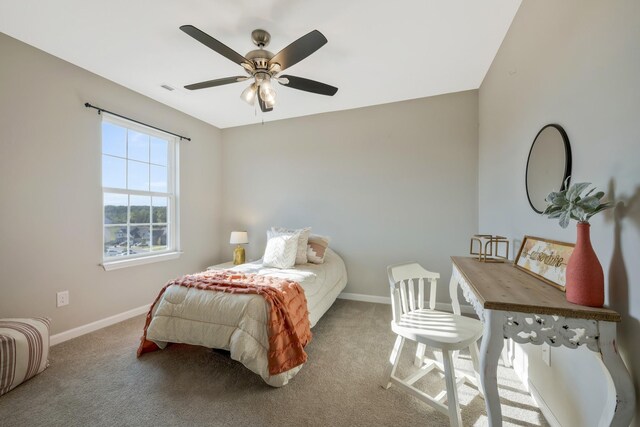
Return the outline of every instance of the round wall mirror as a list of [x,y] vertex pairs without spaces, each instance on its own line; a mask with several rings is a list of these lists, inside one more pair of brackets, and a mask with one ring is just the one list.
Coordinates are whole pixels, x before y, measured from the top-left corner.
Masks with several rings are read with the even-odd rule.
[[526,189],[529,202],[535,212],[542,213],[546,207],[545,197],[552,191],[558,191],[562,189],[566,178],[571,175],[571,150],[568,137],[563,128],[556,124],[550,124],[543,127],[536,136],[531,147],[528,158],[526,172]]

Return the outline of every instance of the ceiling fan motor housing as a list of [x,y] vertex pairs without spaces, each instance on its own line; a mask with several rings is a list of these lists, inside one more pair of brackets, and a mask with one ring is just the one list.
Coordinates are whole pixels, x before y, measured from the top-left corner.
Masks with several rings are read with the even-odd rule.
[[245,58],[253,62],[256,69],[268,69],[268,63],[270,59],[275,55],[267,50],[261,49],[257,49],[249,52],[245,55]]

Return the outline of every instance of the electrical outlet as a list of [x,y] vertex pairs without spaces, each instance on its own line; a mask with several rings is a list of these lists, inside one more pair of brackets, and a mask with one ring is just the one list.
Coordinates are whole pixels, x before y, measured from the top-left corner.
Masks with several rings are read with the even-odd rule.
[[62,291],[57,293],[57,307],[60,307],[65,306],[69,304],[69,292],[67,289],[66,291]]
[[545,343],[541,345],[542,357],[542,358],[544,362],[547,366],[550,366],[550,348],[549,344]]

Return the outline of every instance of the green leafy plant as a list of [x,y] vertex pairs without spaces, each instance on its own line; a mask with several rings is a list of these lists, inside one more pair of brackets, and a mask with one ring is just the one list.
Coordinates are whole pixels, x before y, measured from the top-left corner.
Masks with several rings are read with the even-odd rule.
[[543,213],[550,218],[557,218],[561,227],[566,229],[571,219],[581,222],[588,223],[590,218],[594,215],[602,211],[614,206],[614,202],[606,202],[602,203],[601,200],[605,194],[602,190],[592,194],[596,189],[595,187],[590,189],[584,196],[582,194],[592,183],[576,183],[568,187],[569,177],[567,177],[564,186],[564,190],[557,192],[552,192],[544,199],[547,203],[547,207]]

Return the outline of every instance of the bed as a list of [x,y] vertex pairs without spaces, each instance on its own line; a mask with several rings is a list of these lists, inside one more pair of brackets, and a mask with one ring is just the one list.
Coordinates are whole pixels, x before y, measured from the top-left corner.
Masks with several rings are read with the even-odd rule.
[[[162,350],[169,343],[182,343],[228,350],[232,359],[239,361],[250,370],[261,376],[266,383],[274,387],[284,386],[301,369],[302,365],[276,375],[270,375],[267,363],[268,337],[266,325],[269,319],[269,309],[263,296],[252,294],[233,294],[172,285],[168,287],[151,309],[151,319],[146,332],[146,339],[154,343]],[[323,264],[302,264],[290,269],[280,269],[264,267],[260,260],[236,266],[232,271],[281,278],[297,282],[303,287],[309,313],[309,321],[312,328],[330,307],[347,284],[347,276],[344,262],[333,250],[327,249]]]

